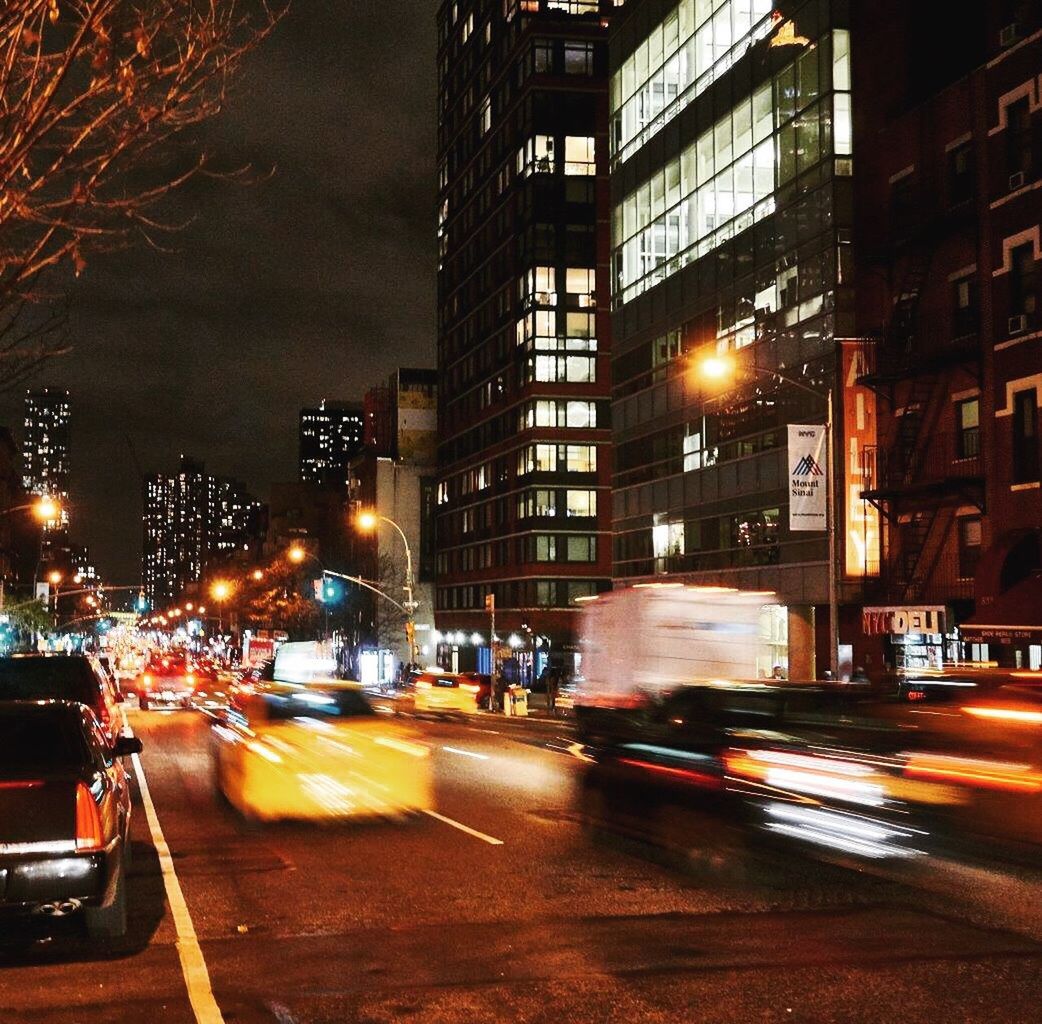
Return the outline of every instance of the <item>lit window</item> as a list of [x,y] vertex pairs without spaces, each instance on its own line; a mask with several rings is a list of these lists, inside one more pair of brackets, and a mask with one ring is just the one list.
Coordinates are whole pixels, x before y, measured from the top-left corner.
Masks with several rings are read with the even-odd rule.
[[570,517],[591,517],[596,516],[597,508],[597,493],[593,490],[567,490],[566,495],[566,515]]
[[536,135],[525,143],[518,152],[517,165],[518,173],[524,177],[534,173],[554,173],[556,166],[554,155],[554,140],[552,136],[546,135]]
[[482,101],[481,112],[481,131],[483,135],[491,129],[492,124],[491,101],[491,97],[487,97]]
[[594,74],[594,48],[592,43],[576,42],[566,42],[564,48],[564,69],[566,74],[582,75],[587,76]]
[[565,175],[596,175],[595,141],[594,137],[587,137],[567,136],[565,140]]

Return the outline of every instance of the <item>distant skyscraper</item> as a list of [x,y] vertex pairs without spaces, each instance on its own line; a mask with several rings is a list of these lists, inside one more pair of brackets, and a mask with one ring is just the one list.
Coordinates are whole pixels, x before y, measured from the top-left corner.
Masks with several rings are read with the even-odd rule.
[[363,410],[360,404],[324,401],[316,408],[301,409],[299,425],[299,477],[302,482],[336,485],[347,484],[347,469],[350,462],[363,448]]
[[262,505],[250,496],[238,481],[207,475],[203,463],[183,456],[178,474],[153,474],[146,477],[144,483],[144,522],[143,585],[147,599],[152,607],[177,600],[189,585],[200,581],[209,564],[245,547],[260,533]]
[[48,531],[68,528],[69,471],[69,432],[70,406],[68,389],[43,388],[26,392],[23,452],[23,485],[27,493],[52,496],[61,503],[61,515],[46,525]]

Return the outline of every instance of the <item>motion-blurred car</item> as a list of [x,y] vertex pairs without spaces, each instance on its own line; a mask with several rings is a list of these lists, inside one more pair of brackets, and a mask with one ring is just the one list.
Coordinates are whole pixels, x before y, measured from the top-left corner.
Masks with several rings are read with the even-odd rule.
[[98,939],[123,936],[127,926],[126,868],[131,804],[129,780],[120,758],[141,751],[140,740],[123,736],[112,745],[91,711],[81,704],[54,701],[0,703],[0,882],[0,911],[55,918],[82,911],[89,935]]
[[171,707],[189,707],[195,692],[196,676],[192,665],[187,655],[179,651],[156,651],[151,654],[133,688],[138,697],[139,707],[144,710],[156,705]]
[[17,700],[67,700],[82,703],[92,710],[111,742],[115,742],[122,733],[122,720],[119,710],[119,699],[114,685],[91,658],[83,655],[21,654],[0,658],[0,701]]
[[410,675],[399,701],[399,707],[419,713],[460,714],[472,714],[478,710],[482,702],[487,703],[491,687],[489,682],[483,685],[481,677],[475,673],[452,673],[427,670]]
[[193,670],[195,681],[194,690],[189,700],[192,707],[207,711],[212,711],[228,707],[230,703],[233,678],[230,673],[223,672],[211,663],[197,663]]
[[396,724],[376,714],[364,695],[355,686],[330,684],[298,686],[273,683],[244,699],[244,713],[231,711],[214,727],[216,783],[221,794],[245,817],[262,820],[397,817],[433,808],[429,749]]

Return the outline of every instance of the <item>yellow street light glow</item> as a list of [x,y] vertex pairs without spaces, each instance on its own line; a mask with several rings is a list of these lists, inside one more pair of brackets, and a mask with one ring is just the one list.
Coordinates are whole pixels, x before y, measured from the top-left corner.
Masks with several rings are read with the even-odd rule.
[[198,611],[200,615],[205,614],[206,610],[206,606],[200,605],[198,609]]
[[734,373],[734,367],[731,360],[722,356],[709,356],[696,363],[696,372],[698,377],[707,382],[720,382],[729,378]]
[[56,501],[49,497],[43,496],[35,505],[33,509],[35,515],[42,521],[48,521],[56,518],[60,513],[60,507]]
[[175,607],[168,613],[173,617],[180,616],[181,612],[181,608]]
[[255,581],[259,581],[263,579],[264,575],[263,571],[259,568],[252,571],[252,577]]
[[304,560],[307,554],[304,548],[298,545],[294,545],[287,550],[287,557],[291,562],[299,564]]
[[192,611],[194,606],[192,602],[187,602],[185,606],[186,610],[188,611]]
[[211,594],[214,599],[220,602],[225,600],[231,595],[231,586],[227,581],[221,580],[217,580],[211,587]]
[[378,518],[376,514],[370,511],[361,511],[357,517],[357,524],[359,528],[364,531],[370,531],[376,528],[378,524]]
[[60,583],[63,577],[61,572],[54,570],[48,574],[48,580],[52,585],[56,585]]

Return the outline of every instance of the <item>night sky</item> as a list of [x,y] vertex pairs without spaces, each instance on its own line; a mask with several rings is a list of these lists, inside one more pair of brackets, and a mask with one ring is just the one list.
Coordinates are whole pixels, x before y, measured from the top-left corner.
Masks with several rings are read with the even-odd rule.
[[[241,478],[264,501],[271,482],[295,478],[298,408],[328,398],[356,399],[399,365],[435,365],[434,153],[436,138],[435,3],[422,0],[294,0],[290,13],[235,81],[225,112],[205,132],[206,145],[225,165],[275,169],[272,178],[246,188],[212,180],[197,184],[169,210],[174,219],[193,214],[195,220],[172,240],[178,251],[171,255],[144,249],[93,258],[74,290],[70,339],[74,352],[49,364],[33,383],[68,387],[72,392],[72,537],[86,544],[109,582],[136,582],[140,576],[141,522],[140,471],[172,471],[181,451],[205,460],[209,472]],[[0,419],[21,441],[22,391],[0,398]]]

